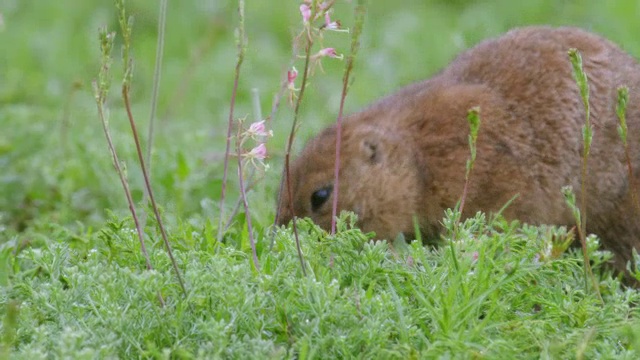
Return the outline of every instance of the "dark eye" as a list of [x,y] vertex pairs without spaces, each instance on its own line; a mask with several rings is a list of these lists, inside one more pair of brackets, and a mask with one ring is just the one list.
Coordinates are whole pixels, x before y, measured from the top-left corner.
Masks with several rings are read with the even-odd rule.
[[329,198],[331,194],[333,188],[332,186],[328,186],[323,188],[322,188],[314,192],[311,197],[311,205],[312,211],[316,212]]

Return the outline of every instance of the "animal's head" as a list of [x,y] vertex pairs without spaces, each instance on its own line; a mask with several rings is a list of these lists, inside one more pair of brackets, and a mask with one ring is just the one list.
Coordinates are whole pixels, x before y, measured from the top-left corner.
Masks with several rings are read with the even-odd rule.
[[[424,170],[414,154],[410,136],[391,129],[354,121],[346,121],[343,126],[341,146],[338,199],[338,214],[343,210],[351,211],[357,214],[359,227],[364,231],[375,231],[378,239],[393,239],[399,233],[413,233],[413,215],[420,212]],[[299,218],[308,217],[325,229],[330,229],[334,191],[334,173],[337,132],[335,126],[327,129],[310,141],[297,159],[292,162],[290,169],[290,194],[287,188],[286,175],[279,199],[279,224],[286,224],[295,216]],[[290,207],[289,194],[291,195],[292,207]]]

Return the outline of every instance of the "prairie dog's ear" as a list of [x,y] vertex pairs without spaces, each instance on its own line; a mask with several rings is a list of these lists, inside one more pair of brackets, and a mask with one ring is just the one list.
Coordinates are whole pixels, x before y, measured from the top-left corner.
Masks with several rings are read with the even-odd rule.
[[369,163],[374,164],[380,163],[384,160],[383,148],[378,140],[373,138],[365,138],[361,143],[361,147],[362,153],[364,157]]

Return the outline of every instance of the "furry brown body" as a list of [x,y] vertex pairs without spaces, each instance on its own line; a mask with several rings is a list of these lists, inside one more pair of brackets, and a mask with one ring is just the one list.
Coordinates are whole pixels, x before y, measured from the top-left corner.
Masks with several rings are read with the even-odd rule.
[[[576,223],[561,194],[562,186],[571,185],[580,199],[582,135],[585,113],[567,54],[569,48],[577,48],[582,55],[585,71],[589,77],[591,116],[594,127],[594,138],[588,165],[587,231],[600,236],[605,247],[615,253],[615,267],[621,271],[631,256],[632,247],[640,248],[640,217],[634,207],[622,143],[617,132],[616,91],[619,86],[628,85],[630,96],[627,118],[635,182],[640,168],[640,96],[640,66],[634,59],[608,40],[575,28],[531,27],[513,30],[501,37],[483,42],[458,56],[448,67],[431,79],[408,86],[344,120],[340,167],[339,210],[355,211],[363,230],[376,232],[378,238],[393,238],[399,233],[414,234],[413,215],[417,216],[422,231],[428,235],[436,235],[445,209],[454,207],[460,199],[464,184],[465,164],[469,156],[467,110],[479,105],[482,119],[477,147],[477,156],[463,216],[470,216],[479,211],[497,211],[516,195],[515,199],[504,212],[505,217],[533,224],[552,224],[572,226]],[[330,228],[332,194],[322,190],[331,188],[333,182],[336,133],[335,127],[330,127],[310,141],[291,167],[291,186],[295,217],[311,217],[321,227]],[[292,218],[286,189],[280,200],[280,223],[286,223]]]

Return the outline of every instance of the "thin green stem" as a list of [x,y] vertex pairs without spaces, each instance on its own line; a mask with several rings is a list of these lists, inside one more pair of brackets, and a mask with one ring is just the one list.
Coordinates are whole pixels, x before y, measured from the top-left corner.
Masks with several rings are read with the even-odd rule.
[[580,208],[579,215],[581,216],[576,217],[582,249],[584,261],[585,287],[588,288],[588,280],[590,278],[594,289],[601,302],[602,298],[595,277],[592,271],[586,243],[587,223],[587,208],[588,168],[588,159],[593,137],[593,128],[591,124],[590,115],[589,90],[587,73],[584,71],[582,58],[578,50],[573,48],[568,51],[568,55],[573,68],[573,74],[585,111],[585,122],[582,128],[583,142],[583,149],[581,169],[581,181]]

